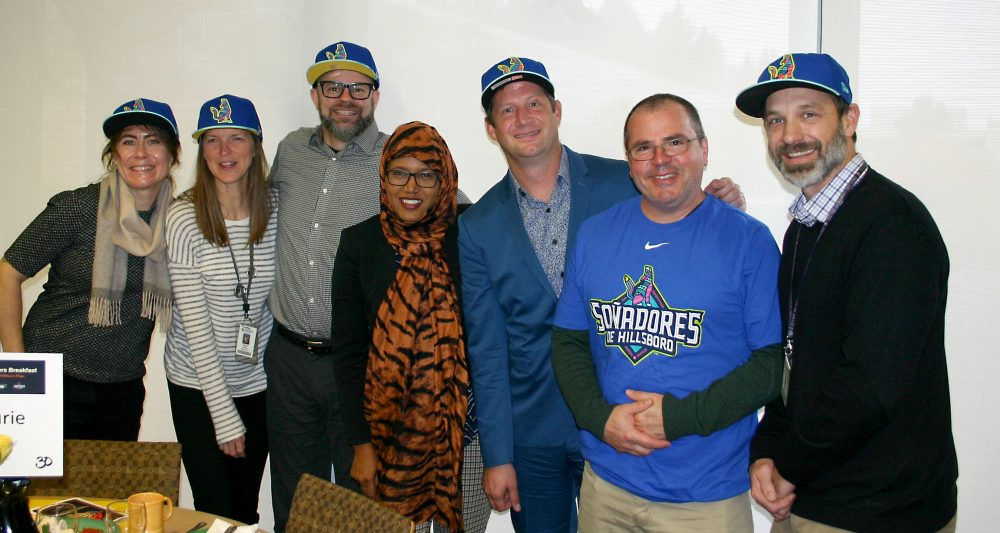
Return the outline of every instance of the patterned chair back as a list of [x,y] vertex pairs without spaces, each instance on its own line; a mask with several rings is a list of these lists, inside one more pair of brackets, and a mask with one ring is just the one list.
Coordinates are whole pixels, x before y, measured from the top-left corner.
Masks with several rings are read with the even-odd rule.
[[176,442],[133,442],[86,440],[64,440],[64,475],[60,478],[32,478],[29,490],[29,495],[48,496],[75,496],[122,499],[139,492],[158,492],[167,496],[177,503],[179,495],[181,460],[181,445]]
[[414,525],[409,519],[365,496],[306,473],[301,476],[295,492],[285,533],[311,533],[319,531],[336,531],[346,533],[413,533]]

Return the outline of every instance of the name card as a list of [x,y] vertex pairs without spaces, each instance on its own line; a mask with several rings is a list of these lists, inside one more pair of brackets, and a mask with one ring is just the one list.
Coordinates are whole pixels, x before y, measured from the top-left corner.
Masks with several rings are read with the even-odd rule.
[[0,353],[0,456],[8,439],[13,441],[12,449],[0,466],[0,477],[54,477],[63,475],[63,417],[62,354],[32,354]]

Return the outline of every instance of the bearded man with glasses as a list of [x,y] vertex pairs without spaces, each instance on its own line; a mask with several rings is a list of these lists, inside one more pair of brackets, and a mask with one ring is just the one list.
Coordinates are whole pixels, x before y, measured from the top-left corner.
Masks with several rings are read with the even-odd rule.
[[846,69],[829,54],[787,53],[768,64],[755,82],[737,95],[736,107],[748,116],[760,119],[772,163],[781,176],[800,191],[788,211],[792,219],[785,233],[779,283],[784,329],[784,364],[782,397],[769,403],[750,448],[752,497],[774,517],[772,533],[842,533],[846,531],[904,531],[912,533],[952,533],[956,530],[958,462],[953,434],[945,339],[945,327],[950,264],[946,245],[930,212],[915,195],[871,167],[856,145],[860,114]]
[[[329,480],[332,464],[336,483],[359,491],[359,486],[349,475],[354,453],[344,438],[331,354],[332,299],[331,277],[342,230],[377,214],[380,210],[378,164],[387,135],[379,131],[373,116],[379,100],[380,77],[369,49],[343,40],[320,50],[306,74],[312,100],[319,114],[320,125],[301,128],[288,134],[278,146],[269,178],[279,192],[277,251],[275,282],[267,303],[275,318],[274,332],[265,353],[264,363],[268,378],[267,413],[270,445],[271,489],[276,533],[283,533],[298,479],[304,471]],[[459,202],[468,203],[468,199],[459,191]]]

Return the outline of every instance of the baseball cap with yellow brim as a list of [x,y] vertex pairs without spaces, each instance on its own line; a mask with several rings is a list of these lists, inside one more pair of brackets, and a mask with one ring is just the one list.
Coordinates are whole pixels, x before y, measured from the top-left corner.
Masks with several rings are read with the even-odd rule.
[[319,78],[328,72],[334,70],[349,70],[361,73],[372,79],[375,89],[379,89],[380,83],[377,69],[373,58],[369,50],[362,46],[345,41],[341,41],[328,46],[317,53],[314,64],[307,69],[307,79],[310,85],[314,85]]

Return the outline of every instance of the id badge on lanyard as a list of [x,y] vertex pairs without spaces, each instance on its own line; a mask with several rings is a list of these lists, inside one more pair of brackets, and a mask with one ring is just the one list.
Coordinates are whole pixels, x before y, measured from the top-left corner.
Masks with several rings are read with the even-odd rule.
[[[791,352],[790,348],[786,348],[783,360],[783,374],[781,388],[781,395],[784,406],[787,406],[791,367]],[[790,347],[791,342],[789,340],[787,344]]]
[[247,317],[238,325],[238,334],[236,340],[236,344],[235,351],[238,361],[249,364],[256,364],[258,361],[258,329]]
[[248,271],[248,282],[245,287],[240,279],[239,270],[230,245],[229,249],[237,279],[237,285],[235,289],[235,295],[243,301],[243,320],[239,323],[236,338],[235,352],[237,361],[248,364],[258,364],[258,329],[250,318],[250,312],[249,296],[255,274],[253,245],[250,244],[250,265]]
[[[794,283],[795,267],[798,256],[799,239],[802,228],[801,224],[797,230],[792,253],[790,284],[788,298],[788,315],[785,342],[783,346],[784,362],[781,396],[784,404],[788,405],[790,375],[795,355],[795,330],[798,313],[799,299],[800,294],[796,295]],[[868,170],[868,165],[864,164],[856,169],[843,190],[836,199],[831,212],[836,213],[848,195],[862,178]],[[829,221],[822,224],[823,225],[807,257],[798,283],[800,292],[809,271],[811,261],[819,243],[828,227]]]

